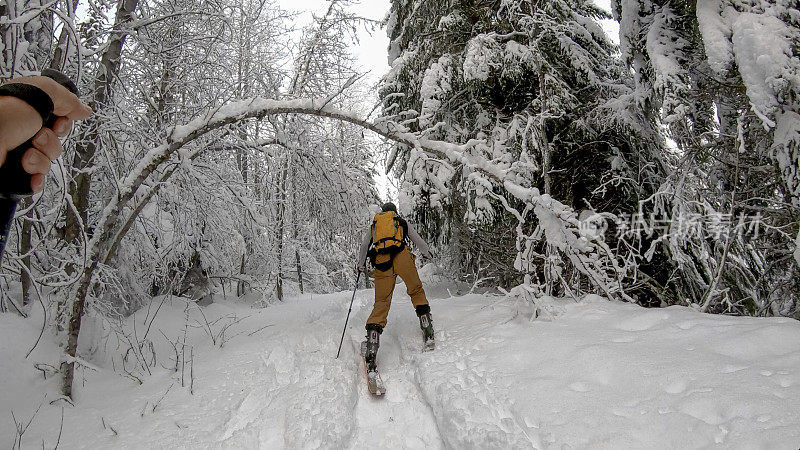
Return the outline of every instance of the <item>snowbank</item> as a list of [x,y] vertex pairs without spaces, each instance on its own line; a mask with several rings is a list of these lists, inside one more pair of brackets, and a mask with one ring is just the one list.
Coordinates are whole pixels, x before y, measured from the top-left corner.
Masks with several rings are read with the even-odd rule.
[[[800,351],[800,323],[789,319],[754,319],[704,315],[682,307],[652,310],[606,301],[562,305],[566,312],[551,322],[530,321],[509,301],[487,309],[485,299],[468,297],[450,301],[443,343],[435,354],[419,356],[418,376],[434,404],[443,412],[438,425],[449,431],[450,445],[455,448],[522,448],[527,447],[553,448],[698,448],[721,444],[726,448],[793,448],[800,439]],[[462,430],[447,428],[460,413],[468,426]],[[499,326],[502,317],[517,317]],[[490,434],[491,430],[505,430],[505,434]]]
[[[379,364],[389,392],[383,400],[368,396],[357,350],[371,305],[371,291],[358,291],[341,358],[334,359],[350,293],[310,296],[256,310],[220,299],[202,312],[188,310],[183,300],[165,301],[151,326],[157,363],[141,385],[111,370],[114,347],[95,354],[99,371],[84,369],[76,407],[65,407],[60,448],[427,448],[693,448],[718,446],[726,448],[795,448],[800,440],[800,323],[789,319],[758,319],[705,315],[683,307],[650,310],[593,298],[581,303],[555,299],[558,315],[551,321],[531,320],[531,306],[513,299],[475,294],[450,298],[445,289],[431,302],[438,343],[435,352],[421,353],[421,335],[413,309],[402,285],[397,287],[388,326],[382,336]],[[5,419],[0,421],[0,434],[11,439],[15,434],[10,412],[26,423],[41,402],[42,406],[23,438],[23,448],[56,446],[63,402],[56,402],[57,378],[45,379],[33,364],[57,361],[59,352],[48,336],[28,361],[23,356],[38,334],[37,322],[0,314],[0,396]],[[175,371],[172,341],[182,337],[188,318],[187,341],[193,356],[192,373]],[[148,315],[144,311],[136,316],[139,337]],[[220,329],[231,322],[224,343],[220,349]]]

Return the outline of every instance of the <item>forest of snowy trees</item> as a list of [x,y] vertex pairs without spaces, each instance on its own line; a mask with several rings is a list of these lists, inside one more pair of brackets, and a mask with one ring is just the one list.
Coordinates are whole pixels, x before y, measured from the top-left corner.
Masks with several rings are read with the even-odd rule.
[[[368,143],[360,127],[310,116],[268,113],[272,110],[303,107],[303,98],[323,99],[326,105],[358,112],[365,105],[347,46],[354,29],[362,23],[337,2],[302,33],[301,42],[291,42],[291,16],[269,1],[65,2],[44,0],[39,6],[23,0],[3,4],[3,78],[9,78],[53,67],[75,78],[95,113],[89,121],[77,124],[45,192],[21,206],[4,265],[4,291],[21,283],[20,302],[5,298],[4,308],[26,310],[41,301],[50,313],[48,322],[68,339],[67,352],[74,356],[82,313],[116,321],[139,309],[147,297],[167,293],[200,298],[216,287],[235,289],[238,296],[255,291],[255,301],[264,304],[283,298],[286,282],[295,290],[331,291],[352,285],[352,250],[357,244],[351,229],[362,227],[368,205],[376,201]],[[257,97],[279,101],[257,111],[248,99]]]
[[455,163],[422,150],[399,147],[394,167],[404,183],[402,191],[429,235],[450,244],[442,253],[464,274],[495,279],[508,288],[520,284],[537,295],[544,291],[567,295],[590,290],[648,305],[699,304],[702,310],[738,314],[798,316],[800,185],[800,14],[797,1],[708,0],[699,2],[635,0],[613,0],[611,13],[620,26],[619,48],[613,45],[598,23],[609,15],[590,1],[487,1],[465,2],[411,0],[394,2],[388,21],[391,69],[381,88],[383,118],[404,124],[411,131],[423,137],[467,144]]
[[[65,393],[69,395],[82,316],[114,324],[136,311],[151,297],[168,293],[197,299],[221,289],[265,307],[290,292],[330,292],[352,288],[355,245],[380,197],[373,177],[384,169],[399,181],[399,207],[435,247],[438,261],[458,279],[502,289],[533,302],[542,295],[578,297],[588,292],[645,306],[692,305],[705,312],[800,317],[800,3],[796,0],[614,0],[608,13],[589,0],[395,0],[383,25],[361,18],[352,0],[336,0],[306,28],[294,29],[294,17],[272,0],[0,0],[3,81],[53,67],[72,77],[96,114],[76,125],[43,193],[22,203],[2,266],[2,309],[25,314],[35,307],[47,311],[44,332],[63,340],[67,355]],[[382,25],[390,38],[388,70],[377,89],[364,81],[350,49],[358,30]],[[599,22],[612,18],[621,25],[617,46]]]

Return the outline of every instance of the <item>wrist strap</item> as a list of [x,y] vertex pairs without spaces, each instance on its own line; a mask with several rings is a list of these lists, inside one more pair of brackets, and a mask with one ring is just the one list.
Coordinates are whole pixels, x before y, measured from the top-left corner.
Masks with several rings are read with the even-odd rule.
[[0,86],[0,96],[11,96],[23,100],[38,112],[42,120],[44,126],[53,114],[54,105],[52,100],[48,94],[43,90],[33,85],[22,83],[10,83]]

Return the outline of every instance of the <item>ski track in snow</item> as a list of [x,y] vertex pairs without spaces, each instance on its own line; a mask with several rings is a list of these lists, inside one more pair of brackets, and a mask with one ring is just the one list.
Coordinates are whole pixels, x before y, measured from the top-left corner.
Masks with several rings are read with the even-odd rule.
[[432,411],[436,411],[437,425],[448,448],[541,448],[541,443],[531,437],[537,434],[524,423],[506,406],[511,403],[510,399],[492,391],[491,386],[495,384],[493,376],[470,351],[450,344],[453,340],[460,341],[460,329],[451,330],[439,327],[437,348],[434,352],[420,353],[418,339],[406,339],[403,345],[403,359],[411,364],[415,383]]
[[[795,448],[800,438],[800,328],[796,320],[717,317],[678,307],[652,310],[594,299],[576,305],[570,299],[553,305],[558,314],[553,321],[531,320],[531,307],[509,299],[487,298],[476,295],[432,300],[433,321],[437,332],[437,349],[424,353],[418,321],[402,284],[397,284],[387,327],[382,336],[378,363],[388,394],[376,399],[367,392],[359,346],[364,337],[364,323],[372,307],[372,291],[358,291],[339,360],[334,358],[349,300],[348,292],[293,300],[259,311],[223,302],[205,308],[209,318],[235,313],[253,316],[241,322],[244,333],[230,339],[222,350],[211,345],[200,326],[189,333],[196,352],[194,394],[181,385],[178,373],[156,367],[140,386],[108,370],[85,373],[86,385],[78,390],[78,406],[66,409],[60,448],[121,448],[408,449],[655,448]],[[56,359],[58,349],[48,341],[27,361],[7,338],[0,342],[0,355],[7,370],[0,374],[0,393],[19,417],[28,418],[47,391],[51,401],[57,389],[57,379],[43,380],[31,363]],[[23,448],[54,447],[61,407],[45,405],[26,434]],[[0,331],[33,340],[39,331],[31,322],[0,315]],[[174,337],[183,327],[183,307],[165,308],[155,327]],[[0,436],[13,436],[13,421],[0,419]],[[158,363],[169,365],[168,352],[162,352]],[[249,338],[245,332],[272,325]]]
[[[541,443],[529,436],[536,435],[505,406],[510,400],[491,391],[493,381],[478,359],[448,342],[454,338],[458,342],[459,332],[448,332],[446,316],[442,315],[442,320],[433,319],[437,334],[437,349],[429,352],[422,352],[422,333],[402,283],[396,287],[387,326],[381,337],[381,344],[378,356],[378,366],[387,389],[386,399],[371,398],[364,386],[359,406],[366,404],[361,410],[358,430],[361,434],[352,448],[410,448],[414,449],[463,448],[489,449],[530,448],[541,448]],[[364,323],[371,308],[371,301],[366,301],[356,319],[359,324]],[[353,349],[357,356],[362,333],[356,333],[353,341]],[[387,407],[382,402],[395,404]]]

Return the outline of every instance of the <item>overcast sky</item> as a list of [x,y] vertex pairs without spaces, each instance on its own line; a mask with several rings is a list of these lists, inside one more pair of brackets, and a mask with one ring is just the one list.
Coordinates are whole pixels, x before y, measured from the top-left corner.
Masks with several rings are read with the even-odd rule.
[[[378,28],[371,35],[364,30],[359,33],[359,45],[354,51],[362,69],[371,70],[370,77],[373,82],[377,82],[382,75],[388,70],[387,55],[388,40],[385,29]],[[298,28],[311,22],[311,12],[321,15],[330,3],[326,0],[278,0],[282,7],[286,10],[300,12]],[[365,18],[381,20],[385,17],[390,8],[390,0],[363,0],[352,9]],[[603,27],[614,42],[618,42],[618,24],[613,21],[604,21]],[[610,0],[595,0],[596,4],[610,12]]]
[[[371,35],[365,30],[359,30],[359,45],[354,52],[362,69],[370,71],[370,77],[373,82],[377,82],[382,75],[388,71],[387,55],[388,41],[385,28],[377,28]],[[289,11],[301,12],[298,18],[298,29],[311,22],[311,12],[321,15],[325,12],[329,2],[325,0],[279,0],[281,7]],[[355,5],[351,10],[366,18],[382,21],[390,9],[390,0],[362,0],[360,4]]]

